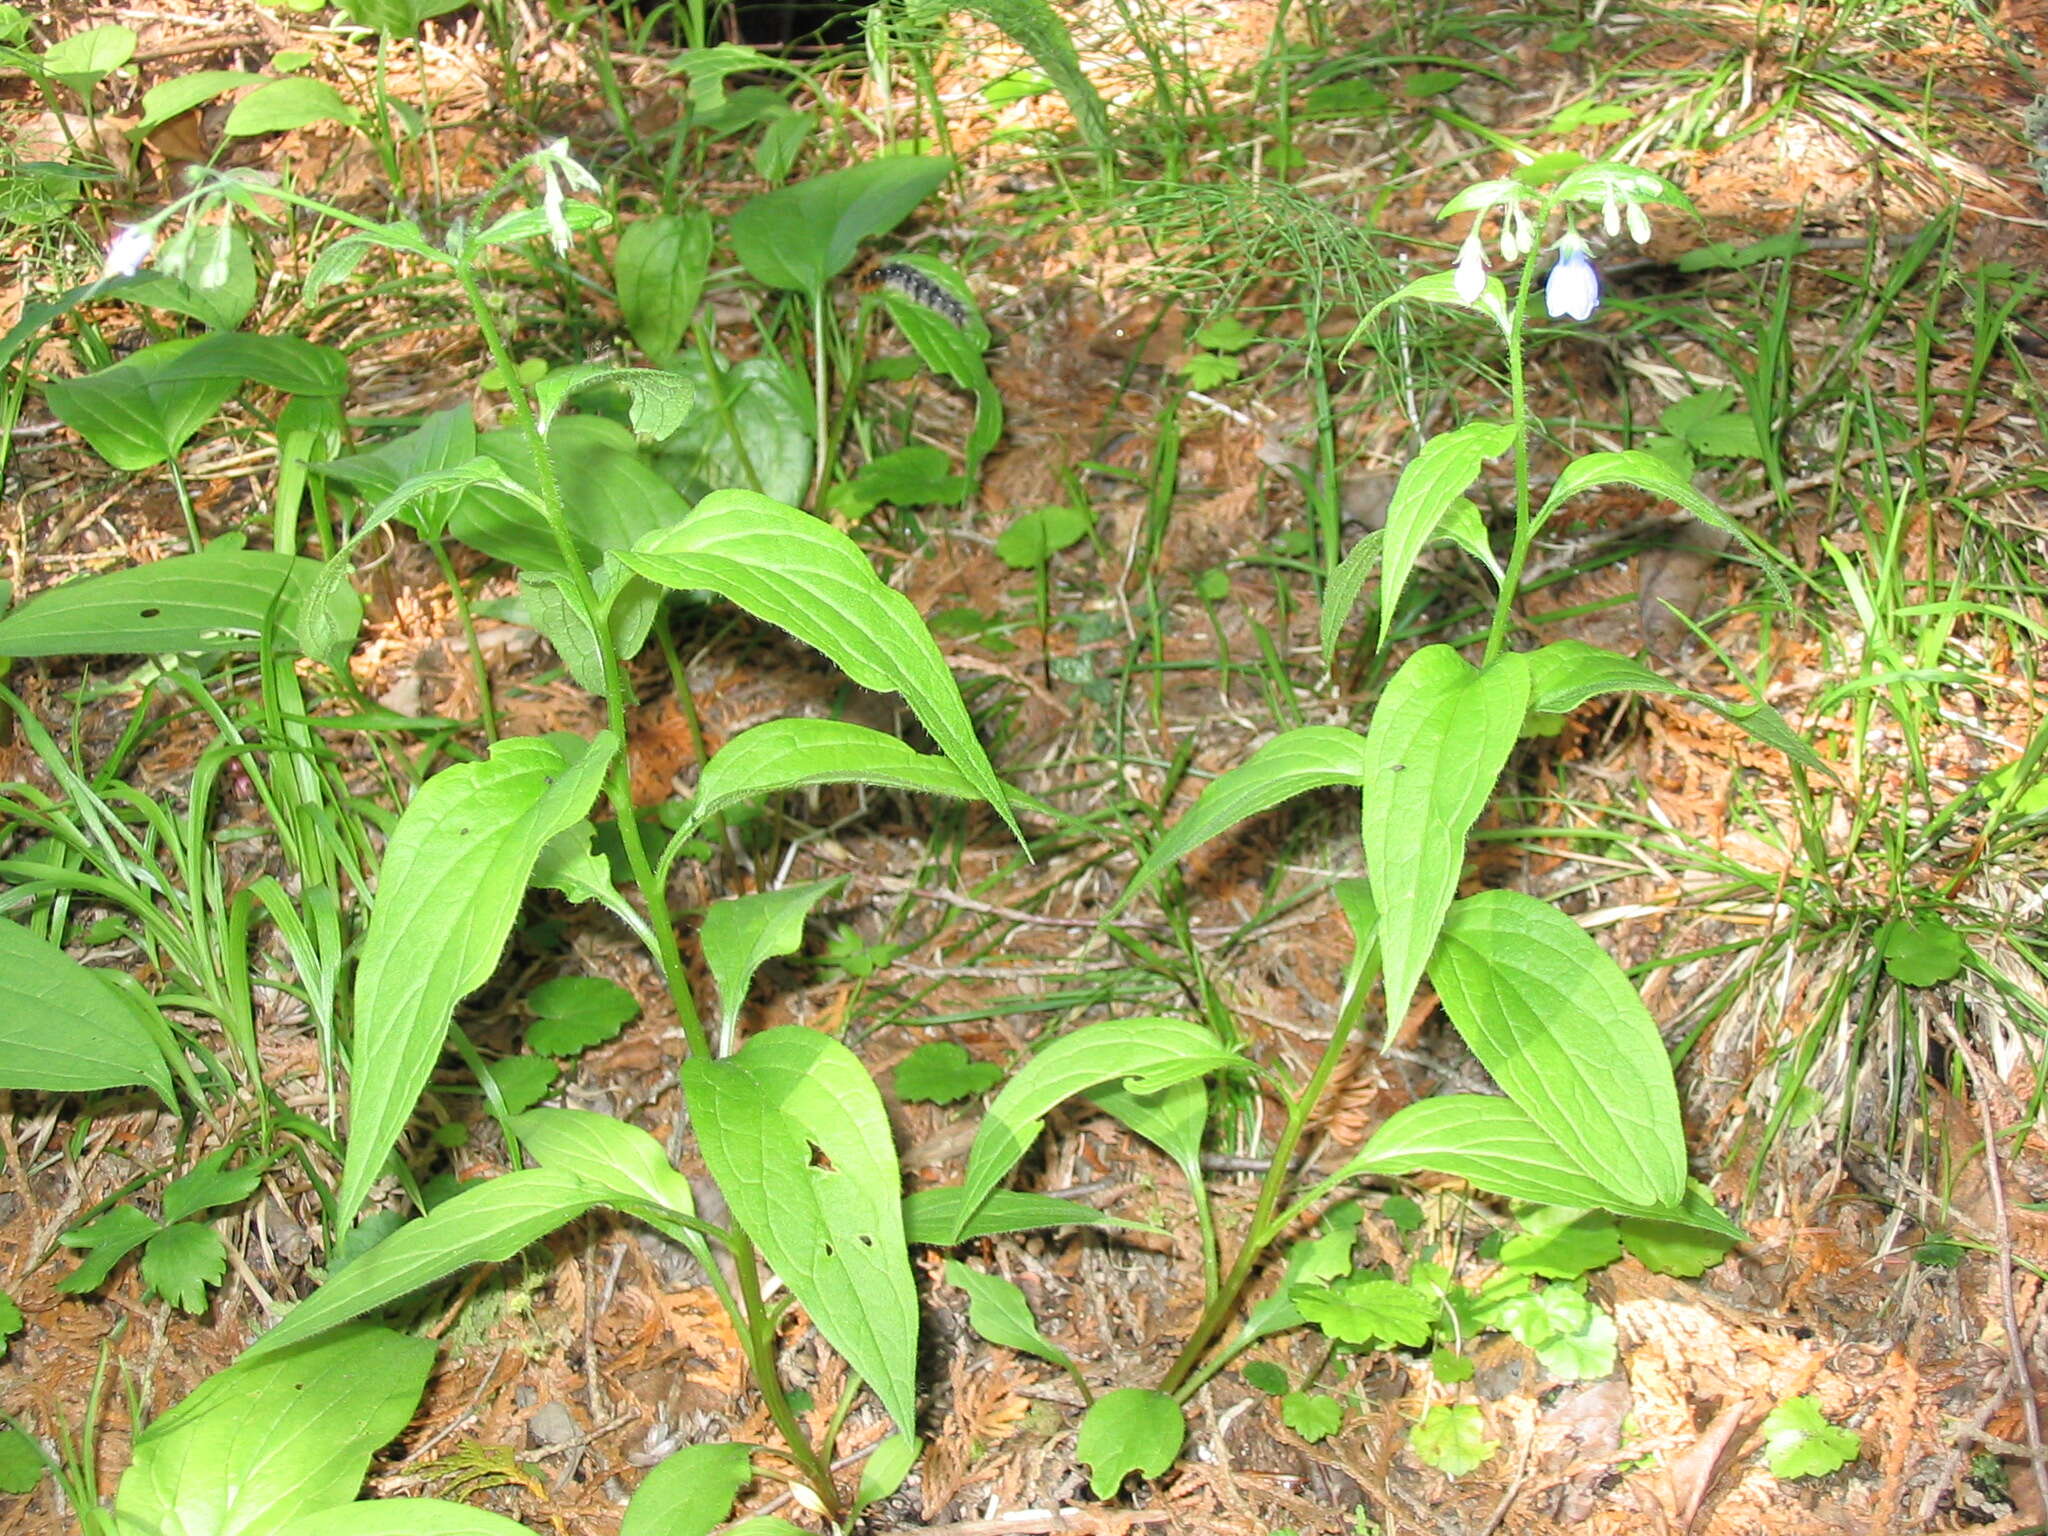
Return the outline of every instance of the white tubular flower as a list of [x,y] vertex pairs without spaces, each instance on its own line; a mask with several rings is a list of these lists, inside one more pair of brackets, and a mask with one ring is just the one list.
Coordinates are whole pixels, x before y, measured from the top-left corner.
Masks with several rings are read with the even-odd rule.
[[117,232],[106,251],[102,277],[107,278],[131,276],[140,271],[152,255],[155,241],[154,230],[148,225],[117,226]]
[[1477,302],[1484,291],[1488,273],[1482,242],[1476,224],[1461,246],[1454,271],[1454,290],[1461,301],[1469,305]]
[[1652,228],[1648,214],[1641,204],[1632,200],[1626,204],[1627,227],[1631,238],[1638,245],[1646,245],[1652,237]]
[[1548,275],[1545,292],[1547,314],[1553,319],[1568,317],[1583,323],[1592,316],[1600,303],[1600,281],[1586,242],[1576,234],[1566,233],[1557,243],[1558,259]]
[[1602,207],[1602,224],[1604,232],[1609,239],[1618,238],[1622,227],[1622,214],[1620,204],[1611,189]]

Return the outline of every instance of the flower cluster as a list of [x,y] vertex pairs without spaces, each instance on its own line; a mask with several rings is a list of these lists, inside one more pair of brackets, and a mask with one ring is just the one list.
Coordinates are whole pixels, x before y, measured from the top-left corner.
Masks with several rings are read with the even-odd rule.
[[[1455,196],[1438,217],[1469,211],[1476,215],[1452,271],[1454,292],[1466,304],[1478,303],[1489,280],[1481,229],[1487,212],[1499,209],[1498,243],[1503,260],[1512,264],[1535,250],[1541,237],[1526,208],[1533,205],[1546,215],[1551,207],[1598,209],[1606,236],[1617,239],[1624,227],[1637,244],[1646,243],[1653,232],[1644,204],[1654,202],[1690,207],[1683,194],[1660,176],[1618,163],[1592,163],[1573,170],[1547,200],[1514,178],[1482,182]],[[1569,226],[1553,246],[1557,256],[1545,283],[1545,306],[1550,318],[1590,319],[1601,299],[1600,279],[1587,241]]]

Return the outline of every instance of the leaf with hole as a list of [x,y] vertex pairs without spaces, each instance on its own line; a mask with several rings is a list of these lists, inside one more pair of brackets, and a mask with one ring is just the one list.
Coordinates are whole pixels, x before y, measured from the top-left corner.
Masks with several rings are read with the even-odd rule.
[[359,1491],[373,1454],[403,1430],[417,1408],[436,1351],[433,1342],[370,1326],[357,1326],[294,1350],[241,1360],[209,1377],[135,1437],[132,1463],[122,1476],[113,1512],[117,1529],[172,1536],[268,1536],[303,1511],[344,1503]]
[[[267,628],[282,650],[315,655],[306,633],[312,628],[307,607],[320,572],[320,563],[299,556],[244,550],[226,539],[198,553],[77,580],[41,594],[0,620],[0,656],[139,654],[256,648]],[[350,589],[331,592],[321,608],[323,630],[354,636],[361,623],[362,600]]]
[[1411,655],[1385,688],[1368,731],[1363,755],[1365,784],[1361,833],[1373,898],[1378,908],[1389,1032],[1400,1027],[1448,909],[1465,859],[1465,837],[1487,802],[1522,728],[1530,689],[1527,662],[1517,653],[1502,653],[1482,673],[1446,645],[1432,645]]
[[1112,917],[1166,870],[1196,848],[1258,814],[1312,790],[1340,786],[1363,787],[1370,761],[1364,737],[1340,727],[1308,726],[1283,732],[1260,746],[1245,763],[1217,777],[1204,790],[1194,805],[1157,841],[1111,910]]
[[176,1107],[174,1087],[163,1051],[136,1011],[142,1004],[120,994],[94,969],[81,964],[56,945],[17,923],[0,919],[0,1088],[57,1093],[85,1093],[140,1084],[149,1087],[167,1107]]
[[709,589],[825,653],[856,685],[901,694],[944,753],[1022,841],[1002,784],[996,777],[944,659],[910,600],[881,582],[863,552],[847,536],[794,508],[748,492],[726,490],[705,498],[680,525],[651,534],[621,558],[627,566],[659,583],[680,590]]
[[390,838],[356,976],[349,1133],[334,1221],[345,1227],[357,1213],[396,1142],[443,1047],[455,1005],[494,971],[541,850],[553,836],[583,818],[596,796],[618,744],[607,732],[590,743],[559,734],[499,741],[485,760],[445,769],[418,790]]
[[1514,891],[1484,892],[1452,906],[1429,970],[1448,1015],[1477,1057],[1512,1100],[1568,1152],[1573,1166],[1590,1174],[1615,1195],[1638,1206],[1669,1207],[1682,1200],[1686,1182],[1685,1144],[1670,1061],[1654,1024],[1630,980],[1574,919],[1546,903]]
[[827,1035],[787,1025],[757,1034],[730,1058],[685,1060],[680,1072],[702,1153],[738,1223],[747,1231],[825,1337],[876,1393],[900,1430],[914,1425],[918,1310],[902,1215],[899,1166],[886,1112],[868,1071],[846,1046]]

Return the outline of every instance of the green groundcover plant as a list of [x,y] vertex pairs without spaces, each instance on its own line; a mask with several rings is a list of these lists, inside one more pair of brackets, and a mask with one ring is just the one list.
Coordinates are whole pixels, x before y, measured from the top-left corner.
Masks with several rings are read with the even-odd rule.
[[[464,999],[492,975],[530,889],[603,905],[645,944],[663,976],[686,1043],[680,1076],[692,1134],[726,1207],[714,1218],[651,1135],[609,1115],[495,1103],[515,1168],[437,1202],[356,1252],[224,1371],[142,1432],[110,1514],[80,1513],[117,1532],[483,1533],[519,1527],[454,1502],[353,1502],[370,1457],[414,1411],[435,1347],[364,1319],[470,1265],[503,1260],[599,1207],[645,1224],[694,1254],[731,1317],[782,1446],[690,1445],[649,1473],[624,1517],[629,1534],[709,1532],[755,1476],[788,1477],[820,1517],[842,1530],[904,1480],[919,1457],[915,1246],[954,1250],[1029,1227],[1120,1224],[1082,1204],[1005,1187],[1057,1106],[1084,1096],[1162,1150],[1185,1174],[1199,1218],[1206,1305],[1160,1382],[1103,1392],[1040,1331],[1014,1286],[949,1259],[979,1332],[1069,1370],[1087,1400],[1076,1447],[1098,1497],[1169,1468],[1184,1448],[1187,1401],[1226,1363],[1274,1333],[1313,1326],[1338,1349],[1448,1352],[1479,1327],[1523,1328],[1573,1371],[1611,1359],[1611,1332],[1567,1280],[1629,1244],[1694,1270],[1741,1235],[1691,1179],[1669,1056],[1629,979],[1569,915],[1514,891],[1457,896],[1467,837],[1519,740],[1602,693],[1681,691],[1632,660],[1572,641],[1510,650],[1512,605],[1533,540],[1571,497],[1604,484],[1633,484],[1746,541],[1747,535],[1655,454],[1600,451],[1570,462],[1535,503],[1525,353],[1546,231],[1562,217],[1544,293],[1552,317],[1586,318],[1600,297],[1582,217],[1643,236],[1647,206],[1685,206],[1669,182],[1622,164],[1577,164],[1548,185],[1513,178],[1473,187],[1444,211],[1476,216],[1454,271],[1419,278],[1386,301],[1468,309],[1502,333],[1510,393],[1505,416],[1468,421],[1429,440],[1402,474],[1385,523],[1329,572],[1323,622],[1326,655],[1376,576],[1382,646],[1423,549],[1447,539],[1494,579],[1497,605],[1478,657],[1433,644],[1402,659],[1364,727],[1286,730],[1210,787],[1141,861],[1119,909],[1202,843],[1294,795],[1339,785],[1360,793],[1365,876],[1336,889],[1356,942],[1332,1038],[1306,1081],[1291,1081],[1200,1022],[1162,1016],[1094,1021],[1048,1042],[1012,1071],[985,1110],[959,1182],[908,1194],[876,1082],[837,1038],[798,1026],[744,1032],[742,1006],[757,968],[793,948],[825,882],[714,902],[696,936],[716,989],[716,1012],[700,1016],[667,899],[668,873],[710,819],[776,791],[850,781],[980,803],[1016,837],[1035,803],[999,778],[931,632],[844,532],[757,487],[685,495],[649,467],[649,451],[732,406],[721,361],[676,362],[691,316],[666,312],[643,282],[628,303],[656,363],[522,372],[484,290],[494,252],[605,226],[588,174],[554,146],[532,158],[544,197],[433,240],[411,223],[376,224],[287,195],[353,230],[321,256],[308,285],[334,284],[379,248],[446,276],[464,292],[510,403],[510,427],[479,434],[463,409],[372,450],[312,465],[367,505],[350,527],[316,529],[324,559],[213,543],[161,564],[62,587],[0,621],[0,655],[260,649],[327,664],[342,690],[362,611],[348,580],[362,542],[389,520],[462,540],[518,569],[525,612],[609,716],[595,735],[508,738],[425,779],[389,830],[337,1031],[349,1089],[339,1182],[326,1196],[331,1234],[346,1235],[391,1173],[411,1184],[399,1147]],[[738,734],[706,764],[696,795],[659,848],[630,798],[625,667],[681,593],[719,596],[814,647],[857,685],[900,695],[937,752],[847,722],[783,719]],[[295,338],[217,334],[158,345],[51,394],[51,405],[117,465],[168,463],[225,397],[251,380],[330,406],[346,389],[340,354]],[[0,1007],[10,1086],[71,1091],[141,1083],[173,1103],[188,1072],[156,1006],[67,958],[50,938],[8,922],[6,987],[54,1008]],[[1405,1279],[1353,1263],[1357,1210],[1330,1205],[1346,1183],[1427,1170],[1564,1217],[1531,1220],[1537,1258],[1512,1290],[1474,1298],[1420,1263]],[[1377,990],[1397,1023],[1426,980],[1501,1094],[1439,1096],[1398,1111],[1325,1178],[1296,1181],[1299,1142]],[[730,235],[757,279],[800,295],[823,332],[825,287],[937,183],[932,163],[904,159],[741,213]],[[1240,1232],[1217,1231],[1200,1164],[1220,1086],[1249,1078],[1285,1108],[1251,1218]],[[894,306],[927,362],[977,394],[979,436],[996,414],[962,288],[936,264],[922,274],[944,300]],[[807,1434],[777,1374],[778,1324],[796,1305],[855,1377],[822,1438]],[[850,1490],[834,1476],[835,1438],[863,1387],[893,1423]],[[1515,519],[1502,551],[1467,494],[1491,460],[1511,461]],[[1477,1416],[1439,1404],[1424,1438],[1446,1468],[1476,1464]],[[633,262],[702,265],[710,240],[694,223],[635,240]],[[1767,707],[1695,696],[1807,765],[1812,756]],[[1319,1439],[1342,1414],[1304,1386],[1287,1392],[1286,1422]],[[1285,1234],[1311,1218],[1265,1301],[1243,1304]],[[255,218],[277,191],[225,178],[209,194]],[[826,452],[823,340],[810,389],[810,451]],[[1494,213],[1513,291],[1488,272],[1479,221]],[[132,1244],[186,1242],[171,1211],[161,1224],[136,1214]],[[691,473],[728,462],[704,448]],[[795,1530],[762,1517],[734,1529]]]

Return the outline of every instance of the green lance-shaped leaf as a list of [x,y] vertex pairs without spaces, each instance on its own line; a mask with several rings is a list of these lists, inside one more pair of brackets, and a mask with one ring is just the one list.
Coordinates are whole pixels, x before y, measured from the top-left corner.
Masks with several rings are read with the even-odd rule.
[[164,1055],[137,1010],[148,1005],[114,989],[100,973],[77,962],[60,947],[14,922],[0,920],[0,1088],[82,1093],[143,1083],[168,1106],[175,1106],[174,1088]]
[[1083,66],[1068,21],[1044,0],[929,0],[918,0],[908,9],[912,20],[923,23],[960,8],[998,27],[1028,53],[1067,102],[1083,142],[1107,164],[1115,155],[1114,141],[1108,109]]
[[909,599],[883,584],[852,539],[805,513],[749,491],[721,491],[705,498],[679,526],[654,532],[621,557],[626,565],[653,580],[679,590],[710,589],[825,653],[860,687],[900,693],[944,753],[1022,840],[1004,791],[974,731],[973,722],[938,648]]
[[1521,730],[1530,693],[1527,663],[1516,653],[1504,653],[1480,673],[1446,645],[1416,651],[1387,684],[1368,731],[1366,780],[1361,831],[1371,889],[1380,914],[1380,938],[1390,1030],[1403,1019],[1453,896],[1464,860],[1466,835],[1489,797]]
[[727,1050],[755,973],[769,958],[790,954],[801,948],[804,923],[817,903],[842,883],[834,878],[778,888],[716,901],[709,906],[699,930],[699,943],[718,990],[722,1042]]
[[[360,597],[347,588],[318,592],[321,563],[303,557],[268,551],[249,551],[224,541],[197,553],[79,579],[39,595],[0,620],[0,656],[137,654],[254,648],[268,629],[283,650],[321,656],[314,640],[344,634],[351,645],[363,617]],[[311,619],[316,602],[320,619]]]
[[1381,559],[1383,569],[1380,646],[1386,646],[1399,599],[1418,556],[1479,474],[1485,461],[1508,451],[1514,443],[1514,428],[1506,423],[1472,422],[1431,439],[1402,471],[1388,510]]
[[163,1536],[271,1536],[301,1511],[343,1504],[359,1491],[372,1455],[401,1431],[415,1413],[436,1351],[433,1342],[361,1325],[289,1352],[240,1361],[208,1378],[135,1438],[133,1462],[122,1477],[113,1515],[117,1530]]
[[1572,1163],[1623,1200],[1650,1206],[1674,1206],[1684,1194],[1686,1159],[1683,1132],[1670,1062],[1656,1028],[1633,985],[1607,953],[1571,918],[1551,905],[1517,892],[1497,889],[1453,904],[1428,972],[1454,1025],[1505,1093],[1570,1154]]
[[1377,570],[1384,548],[1385,532],[1383,528],[1369,531],[1358,540],[1331,574],[1325,587],[1320,625],[1320,642],[1325,669],[1333,667],[1337,644],[1366,583]]
[[1192,808],[1158,841],[1110,912],[1112,917],[1152,881],[1195,848],[1260,813],[1310,790],[1342,785],[1364,787],[1370,760],[1365,739],[1350,730],[1325,725],[1287,730],[1264,744],[1242,765],[1223,774],[1208,785]]
[[1627,484],[1676,503],[1709,525],[1737,537],[1762,562],[1790,563],[1755,539],[1746,528],[1693,486],[1691,481],[1658,456],[1640,449],[1586,454],[1568,464],[1559,475],[1537,516],[1539,525],[1568,500],[1588,490],[1610,484]]
[[548,1169],[527,1169],[501,1175],[466,1190],[405,1225],[355,1259],[299,1304],[244,1352],[242,1360],[264,1357],[439,1281],[472,1264],[506,1261],[534,1242],[613,1198],[569,1173]]
[[350,1064],[350,1125],[342,1179],[335,1210],[337,1227],[353,1220],[396,1142],[442,1049],[456,1004],[494,970],[536,862],[548,840],[586,815],[618,745],[608,732],[589,744],[565,735],[501,740],[486,760],[447,769],[422,787],[404,813],[388,845],[356,980],[356,1028]]
[[850,722],[794,717],[767,722],[734,735],[706,764],[679,835],[687,835],[711,816],[770,794],[813,785],[855,783],[969,799],[982,798],[974,785],[945,757],[920,753],[894,736]]
[[[671,1164],[659,1143],[644,1130],[605,1114],[562,1108],[540,1108],[513,1117],[508,1124],[529,1156],[544,1169],[570,1176],[615,1205],[634,1207],[636,1214],[661,1213],[687,1218],[695,1217],[694,1198],[687,1178]],[[695,1232],[669,1221],[670,1235],[693,1244],[698,1241]]]
[[1243,1064],[1240,1057],[1219,1047],[1214,1035],[1202,1025],[1174,1018],[1154,1017],[1093,1023],[1060,1038],[1023,1065],[990,1105],[973,1143],[963,1181],[963,1205],[953,1241],[959,1241],[967,1221],[1027,1151],[1043,1127],[1043,1116],[1057,1105],[1111,1080],[1121,1080],[1138,1093],[1156,1092],[1173,1084]]
[[1203,1177],[1200,1164],[1201,1146],[1208,1120],[1209,1098],[1206,1086],[1199,1080],[1187,1080],[1150,1093],[1134,1093],[1120,1083],[1100,1084],[1086,1094],[1095,1105],[1168,1155],[1192,1185],[1198,1185]]
[[533,386],[537,425],[545,435],[570,397],[592,389],[619,389],[627,395],[629,427],[642,442],[659,442],[671,436],[686,421],[693,396],[692,386],[672,373],[648,368],[584,363],[550,371]]
[[620,1526],[619,1536],[704,1536],[729,1519],[737,1494],[752,1478],[751,1448],[744,1444],[714,1443],[682,1446],[649,1471],[631,1498]]
[[205,336],[173,356],[158,375],[164,383],[219,381],[260,384],[289,394],[335,399],[346,393],[348,382],[347,357],[338,349],[293,336],[230,332]]
[[828,1340],[874,1390],[899,1427],[908,1433],[914,1424],[917,1303],[903,1223],[897,1158],[882,1100],[864,1066],[841,1042],[815,1031],[790,1025],[765,1031],[725,1060],[690,1059],[680,1070],[702,1153],[732,1212]]
[[1505,1198],[1582,1209],[1608,1209],[1619,1214],[1709,1230],[1740,1242],[1745,1233],[1721,1214],[1698,1184],[1689,1184],[1682,1201],[1675,1207],[1642,1205],[1622,1199],[1598,1179],[1574,1166],[1571,1154],[1510,1099],[1489,1096],[1442,1095],[1407,1106],[1388,1118],[1340,1173],[1339,1180],[1366,1175],[1399,1176],[1428,1171],[1452,1175]]
[[945,157],[893,156],[830,172],[756,196],[734,213],[728,228],[734,252],[752,277],[771,287],[815,295],[852,262],[862,241],[892,229],[944,182],[954,163]]
[[955,1184],[914,1191],[903,1200],[906,1241],[918,1245],[944,1247],[983,1237],[1069,1226],[1086,1226],[1158,1232],[1156,1227],[1099,1211],[1078,1202],[1034,1192],[996,1190],[963,1218],[966,1190]]
[[945,1267],[946,1281],[969,1294],[969,1326],[982,1338],[990,1343],[1039,1358],[1071,1373],[1075,1368],[1070,1357],[1040,1332],[1023,1292],[1012,1282],[1000,1276],[983,1273],[949,1258]]
[[1526,653],[1532,680],[1531,710],[1548,714],[1565,714],[1598,695],[1617,692],[1670,694],[1702,706],[1802,766],[1835,778],[1835,771],[1766,703],[1735,704],[1714,694],[1691,690],[1665,679],[1632,659],[1582,641],[1568,639],[1551,643]]

